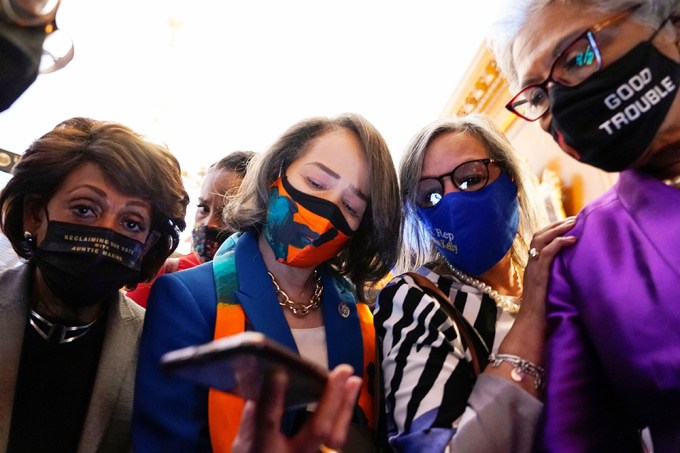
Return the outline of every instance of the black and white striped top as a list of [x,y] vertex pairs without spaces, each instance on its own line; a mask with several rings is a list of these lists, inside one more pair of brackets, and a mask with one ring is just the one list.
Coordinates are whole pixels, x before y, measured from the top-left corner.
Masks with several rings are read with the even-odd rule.
[[[442,309],[438,301],[427,294],[408,276],[399,276],[380,292],[376,305],[374,321],[381,346],[383,379],[384,383],[388,433],[392,447],[398,451],[427,452],[444,451],[455,434],[464,428],[465,421],[474,415],[474,409],[467,405],[473,386],[469,352],[464,350],[455,326]],[[424,266],[415,271],[433,281],[449,298],[454,305],[477,330],[493,352],[497,352],[499,345],[514,322],[513,316],[499,308],[489,296],[448,276],[440,276]]]

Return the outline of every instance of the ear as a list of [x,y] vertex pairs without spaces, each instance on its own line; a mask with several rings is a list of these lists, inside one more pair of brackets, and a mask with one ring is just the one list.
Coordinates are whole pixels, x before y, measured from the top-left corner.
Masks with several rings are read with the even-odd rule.
[[24,231],[28,231],[35,234],[38,231],[45,220],[44,202],[38,196],[28,196],[24,199],[23,208],[23,226]]

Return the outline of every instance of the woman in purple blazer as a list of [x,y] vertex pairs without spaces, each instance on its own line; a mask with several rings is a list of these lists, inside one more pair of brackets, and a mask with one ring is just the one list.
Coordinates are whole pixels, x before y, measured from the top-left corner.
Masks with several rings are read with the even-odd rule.
[[554,263],[548,298],[547,390],[542,448],[548,451],[641,451],[640,431],[648,427],[655,452],[680,451],[680,304],[677,296],[680,285],[680,100],[677,93],[680,82],[680,6],[677,0],[570,0],[566,1],[512,0],[494,28],[490,43],[516,94],[506,107],[523,119],[538,122],[569,156],[609,172],[622,172],[616,185],[581,212],[570,234],[577,237],[576,245],[563,250]]

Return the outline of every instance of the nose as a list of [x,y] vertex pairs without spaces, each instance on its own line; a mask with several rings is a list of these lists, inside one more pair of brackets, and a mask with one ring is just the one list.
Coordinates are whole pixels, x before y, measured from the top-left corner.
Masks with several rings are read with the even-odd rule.
[[119,225],[117,217],[112,213],[105,213],[99,217],[99,221],[97,226],[110,229],[121,233],[122,227]]
[[443,185],[444,195],[445,195],[452,192],[456,192],[459,190],[458,189],[453,182],[453,180],[452,175],[448,175],[443,178]]
[[206,218],[204,224],[208,226],[208,227],[221,228],[225,225],[222,219],[222,209],[217,209],[212,211],[210,215]]

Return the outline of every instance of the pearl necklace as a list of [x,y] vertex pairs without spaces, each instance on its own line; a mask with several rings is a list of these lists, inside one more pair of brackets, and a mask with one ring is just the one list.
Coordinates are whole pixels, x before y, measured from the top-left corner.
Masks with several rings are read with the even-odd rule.
[[306,317],[310,312],[310,310],[318,308],[321,304],[321,295],[323,290],[323,286],[321,282],[321,277],[317,270],[314,270],[315,289],[309,303],[305,304],[292,301],[289,297],[286,292],[281,289],[272,273],[268,271],[268,273],[273,283],[278,299],[280,296],[279,305],[281,306],[290,309],[295,317]]
[[446,260],[446,263],[457,279],[466,284],[474,287],[494,300],[497,306],[503,310],[511,314],[514,314],[518,312],[520,307],[521,298],[510,296],[501,295],[489,285],[455,268]]

